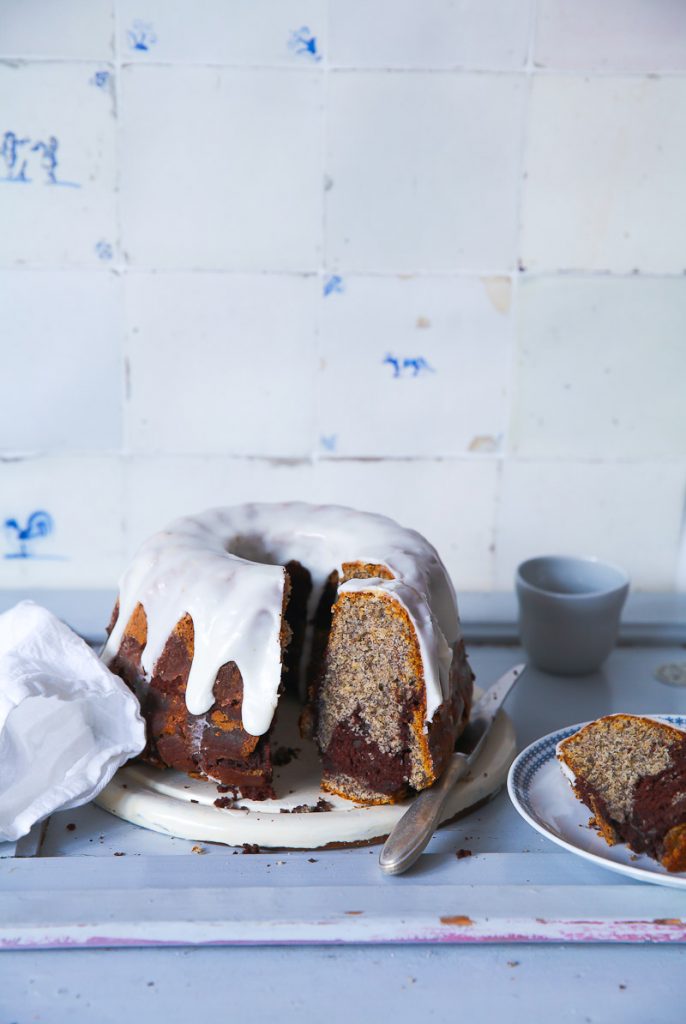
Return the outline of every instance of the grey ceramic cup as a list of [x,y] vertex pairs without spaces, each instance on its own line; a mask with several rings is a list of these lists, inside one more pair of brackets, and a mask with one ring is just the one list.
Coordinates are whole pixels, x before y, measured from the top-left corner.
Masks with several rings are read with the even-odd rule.
[[521,563],[516,572],[516,588],[519,605],[519,626],[521,640],[532,664],[553,674],[584,675],[596,671],[608,657],[616,643],[621,612],[629,590],[629,578],[622,569],[595,559],[563,556],[540,556]]

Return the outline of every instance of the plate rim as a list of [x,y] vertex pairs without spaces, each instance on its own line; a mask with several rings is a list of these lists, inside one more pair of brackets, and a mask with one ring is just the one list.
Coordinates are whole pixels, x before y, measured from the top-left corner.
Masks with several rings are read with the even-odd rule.
[[[506,787],[512,805],[519,815],[536,831],[568,852],[591,862],[598,866],[627,876],[639,881],[675,888],[686,888],[686,872],[664,873],[648,868],[625,864],[611,859],[602,853],[596,853],[583,849],[554,832],[530,814],[519,794],[519,787],[515,782],[515,777],[524,762],[530,758],[540,744],[554,743],[555,749],[560,741],[574,734],[597,718],[576,724],[558,728],[532,741],[515,757],[508,771]],[[635,716],[652,719],[676,726],[675,719],[686,723],[686,715],[677,713],[646,713]],[[557,760],[554,751],[537,768],[535,774],[551,761]],[[580,804],[573,795],[570,788],[569,798]],[[564,775],[560,769],[560,779],[564,781]],[[686,724],[679,726],[686,732]]]

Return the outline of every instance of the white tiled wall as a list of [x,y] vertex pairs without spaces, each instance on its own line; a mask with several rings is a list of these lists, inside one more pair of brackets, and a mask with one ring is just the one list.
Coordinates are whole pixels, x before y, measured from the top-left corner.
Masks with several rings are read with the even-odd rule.
[[518,560],[544,550],[595,554],[624,564],[642,590],[686,587],[684,520],[686,481],[686,4],[677,0],[155,0],[3,0],[0,20],[0,586],[111,586],[139,540],[177,514],[245,500],[337,501],[384,512],[427,533],[445,557],[459,590],[508,589]]

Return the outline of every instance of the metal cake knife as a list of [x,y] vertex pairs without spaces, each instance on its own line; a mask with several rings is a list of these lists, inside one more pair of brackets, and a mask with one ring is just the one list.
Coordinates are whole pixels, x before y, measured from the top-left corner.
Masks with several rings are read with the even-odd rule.
[[431,787],[420,793],[394,827],[384,845],[379,858],[379,865],[385,874],[399,874],[407,870],[422,854],[439,822],[442,809],[453,786],[466,775],[479,756],[496,715],[526,666],[522,664],[511,669],[483,694],[473,709],[469,723],[459,742],[465,752],[455,752],[442,777]]

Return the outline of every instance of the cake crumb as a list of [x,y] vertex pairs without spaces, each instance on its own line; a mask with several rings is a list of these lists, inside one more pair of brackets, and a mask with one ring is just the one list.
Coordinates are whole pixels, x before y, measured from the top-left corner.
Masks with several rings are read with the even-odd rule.
[[249,813],[249,809],[243,805],[238,804],[235,797],[231,796],[232,797],[219,797],[214,802],[214,806],[221,809],[229,809],[245,811]]
[[69,823],[64,827],[69,831],[74,831],[77,827],[75,823]]
[[257,854],[262,853],[258,844],[242,843],[242,854]]
[[308,862],[311,863],[317,863],[318,861],[317,859],[313,858],[308,858]]
[[315,813],[329,812],[333,810],[333,804],[321,797],[315,805],[301,804],[289,809],[285,808],[280,808],[280,813],[284,814]]
[[207,851],[201,846],[196,844],[191,848],[191,852],[195,854],[205,854]]
[[620,983],[619,986],[618,986],[620,990],[626,990],[627,987],[626,984]]
[[515,968],[515,967],[519,966],[520,962],[515,960],[510,960],[512,961],[507,961],[507,966],[511,968]]
[[300,752],[300,748],[297,748],[285,746],[281,746],[276,749],[272,756],[272,762],[274,766],[280,767],[288,764],[299,756]]
[[456,858],[459,860],[473,856],[472,855],[472,851],[469,849],[460,848],[456,853]]
[[112,854],[116,857],[120,857],[125,856],[125,853],[122,851],[117,851]]

